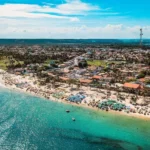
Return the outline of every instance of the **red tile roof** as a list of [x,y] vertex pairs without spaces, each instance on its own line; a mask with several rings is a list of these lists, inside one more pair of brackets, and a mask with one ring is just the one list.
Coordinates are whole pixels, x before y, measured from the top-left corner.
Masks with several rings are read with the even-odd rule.
[[103,77],[101,76],[96,75],[91,78],[95,79],[99,79]]
[[63,77],[59,77],[61,80],[68,81],[69,79],[70,78]]
[[53,77],[57,76],[53,74],[54,73],[49,72],[48,75]]
[[69,73],[71,71],[67,70],[62,71],[65,73]]
[[141,87],[140,86],[139,84],[129,83],[125,83],[123,86],[127,88],[137,89]]
[[92,81],[93,80],[84,79],[80,79],[80,82],[83,83],[91,83]]
[[140,78],[142,79],[138,79],[140,80],[138,81],[145,82],[145,78]]

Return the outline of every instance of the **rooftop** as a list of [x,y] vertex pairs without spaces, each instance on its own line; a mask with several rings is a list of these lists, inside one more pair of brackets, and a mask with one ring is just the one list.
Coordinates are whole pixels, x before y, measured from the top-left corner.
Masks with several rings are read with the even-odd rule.
[[141,87],[140,86],[139,84],[129,83],[125,83],[123,86],[127,88],[137,89]]

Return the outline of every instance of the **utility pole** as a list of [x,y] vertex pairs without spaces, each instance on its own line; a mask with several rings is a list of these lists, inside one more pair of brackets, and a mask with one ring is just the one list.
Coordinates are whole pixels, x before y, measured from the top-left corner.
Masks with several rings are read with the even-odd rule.
[[141,27],[140,32],[140,46],[142,46],[142,45],[143,39],[142,41],[143,31]]

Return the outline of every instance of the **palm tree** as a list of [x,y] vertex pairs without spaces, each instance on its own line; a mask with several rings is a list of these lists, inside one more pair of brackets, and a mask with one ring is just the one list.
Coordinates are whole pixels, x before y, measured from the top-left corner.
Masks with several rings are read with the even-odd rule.
[[74,84],[76,84],[76,80],[72,79],[69,79],[68,82],[69,86],[73,87]]
[[77,83],[77,89],[79,90],[81,86],[81,84],[79,83]]
[[54,80],[56,79],[52,80],[52,87],[55,88],[56,86],[56,80]]
[[134,103],[137,101],[137,97],[136,96],[132,96],[131,99]]
[[71,85],[70,80],[67,80],[66,82],[69,86],[70,88]]

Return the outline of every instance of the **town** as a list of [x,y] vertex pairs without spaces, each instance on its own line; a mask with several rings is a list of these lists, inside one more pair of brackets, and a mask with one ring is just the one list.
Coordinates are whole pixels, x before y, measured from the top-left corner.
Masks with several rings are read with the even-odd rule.
[[60,101],[84,105],[84,106],[101,109],[107,111],[111,110],[120,111],[133,114],[139,114],[147,116],[150,116],[150,48],[148,47],[127,46],[109,45],[68,45],[6,45],[0,45],[0,65],[2,80],[6,86],[12,87],[16,89],[20,89],[46,98],[52,100]]

